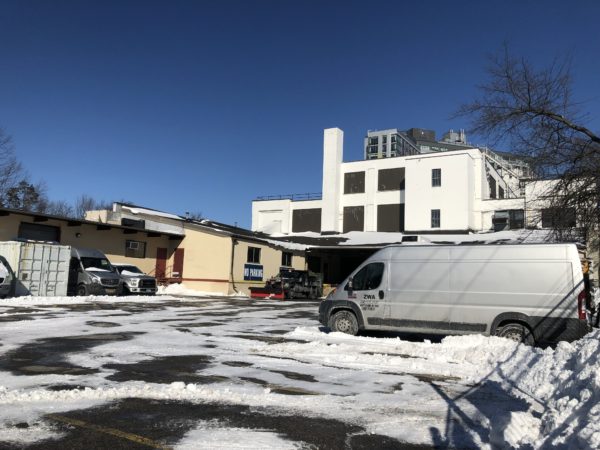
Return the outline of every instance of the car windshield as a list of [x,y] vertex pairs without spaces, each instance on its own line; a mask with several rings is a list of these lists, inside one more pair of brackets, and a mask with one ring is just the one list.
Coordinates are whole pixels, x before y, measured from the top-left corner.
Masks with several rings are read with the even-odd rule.
[[109,261],[105,258],[83,257],[81,259],[84,269],[97,269],[109,271],[114,271]]
[[127,272],[139,274],[145,274],[138,267],[131,265],[121,265],[116,267],[119,273]]

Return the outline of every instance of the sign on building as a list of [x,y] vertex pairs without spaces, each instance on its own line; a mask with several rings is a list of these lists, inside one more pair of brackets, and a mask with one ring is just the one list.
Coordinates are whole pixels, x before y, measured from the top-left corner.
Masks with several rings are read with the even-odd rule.
[[263,281],[263,266],[259,264],[244,264],[244,280],[251,281]]

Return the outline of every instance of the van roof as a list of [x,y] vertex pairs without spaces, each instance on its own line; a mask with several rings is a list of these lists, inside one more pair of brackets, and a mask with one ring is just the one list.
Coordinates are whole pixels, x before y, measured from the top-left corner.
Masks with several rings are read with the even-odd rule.
[[96,249],[80,248],[78,248],[72,247],[71,251],[71,255],[73,256],[84,257],[99,258],[103,258],[107,259],[105,255],[100,251]]

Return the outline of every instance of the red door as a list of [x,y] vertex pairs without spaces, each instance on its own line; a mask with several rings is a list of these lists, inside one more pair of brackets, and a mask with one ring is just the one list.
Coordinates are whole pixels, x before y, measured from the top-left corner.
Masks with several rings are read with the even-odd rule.
[[155,275],[157,279],[164,279],[166,276],[166,270],[167,252],[167,248],[157,248],[156,264],[155,269]]
[[184,253],[184,248],[179,248],[181,249],[176,249],[174,254],[173,271],[173,277],[176,278],[182,278],[183,276]]

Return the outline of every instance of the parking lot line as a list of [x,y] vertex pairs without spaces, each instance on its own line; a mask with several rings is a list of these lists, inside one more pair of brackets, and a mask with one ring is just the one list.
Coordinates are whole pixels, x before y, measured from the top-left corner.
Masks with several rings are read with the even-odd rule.
[[165,450],[172,450],[172,447],[167,446],[147,438],[131,433],[126,432],[116,429],[93,424],[81,420],[70,418],[65,416],[54,414],[48,414],[46,417],[53,420],[79,427],[118,437],[151,447],[156,449]]

